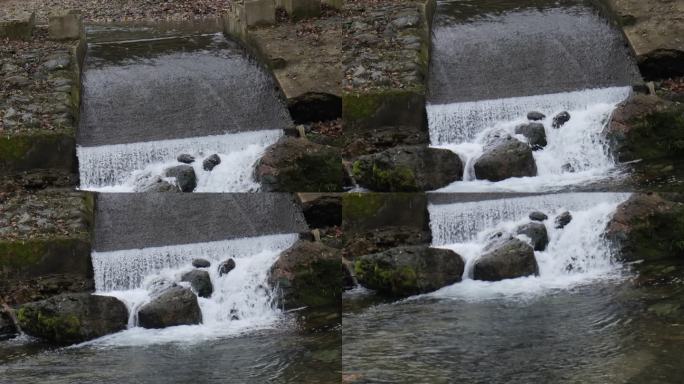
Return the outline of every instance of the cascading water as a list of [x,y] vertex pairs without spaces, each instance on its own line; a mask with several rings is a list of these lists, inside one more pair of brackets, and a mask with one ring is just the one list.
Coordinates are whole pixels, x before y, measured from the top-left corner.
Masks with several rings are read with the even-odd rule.
[[[89,45],[83,78],[83,100],[78,136],[79,174],[82,189],[106,192],[140,192],[161,180],[173,183],[173,179],[165,176],[166,169],[182,164],[176,158],[183,153],[196,158],[192,164],[197,178],[195,192],[251,192],[260,187],[253,177],[253,167],[265,150],[282,136],[283,129],[291,125],[291,120],[272,77],[235,43],[218,34],[169,36],[160,33],[160,37],[139,36],[140,31],[131,28],[125,41],[107,41],[107,31],[97,42]],[[204,171],[202,161],[216,153],[222,162],[210,171]],[[113,37],[120,38],[122,31],[116,30]]]
[[[429,209],[433,242],[433,246],[451,249],[463,257],[466,263],[463,281],[431,294],[438,297],[457,297],[467,299],[477,299],[502,296],[523,296],[551,289],[567,288],[599,278],[619,276],[619,266],[615,264],[609,247],[603,236],[603,231],[618,205],[630,196],[625,193],[572,193],[568,194],[554,194],[450,204],[430,204]],[[527,216],[534,211],[542,211],[550,217],[544,222],[550,242],[544,251],[534,251],[539,267],[539,276],[504,280],[496,282],[477,281],[472,279],[473,266],[494,233],[501,232],[515,234],[515,228],[530,221]],[[573,220],[560,230],[553,225],[555,217],[565,211],[570,211]],[[524,236],[518,235],[522,240],[526,240]]]
[[[272,288],[268,287],[267,279],[269,270],[281,252],[291,246],[298,238],[298,234],[282,234],[211,242],[92,253],[96,294],[114,296],[125,302],[130,311],[129,330],[96,340],[95,343],[130,345],[177,341],[182,342],[207,340],[272,326],[281,318],[280,311],[274,304]],[[196,258],[204,258],[212,263],[207,270],[215,290],[210,298],[198,297],[203,319],[201,325],[171,327],[159,330],[145,329],[136,326],[136,311],[150,299],[151,291],[159,281],[179,281],[180,275],[192,269],[191,261]],[[219,276],[218,265],[229,257],[235,259],[235,268],[223,276]]]
[[[450,149],[460,156],[464,164],[463,181],[457,181],[439,191],[448,192],[509,191],[530,192],[563,190],[570,186],[582,187],[604,180],[621,176],[602,133],[616,105],[631,95],[631,84],[641,82],[633,58],[625,47],[624,38],[590,3],[580,0],[568,2],[573,6],[561,5],[554,1],[507,2],[499,1],[485,3],[468,0],[458,2],[445,0],[439,3],[435,22],[430,69],[427,111],[431,146]],[[510,135],[525,143],[526,137],[515,133],[516,126],[527,122],[527,112],[537,111],[547,115],[543,122],[547,145],[533,152],[538,174],[533,177],[515,177],[496,182],[475,179],[474,164],[483,153],[488,139],[494,134]],[[552,128],[552,117],[563,111],[569,112],[571,119],[560,128]]]

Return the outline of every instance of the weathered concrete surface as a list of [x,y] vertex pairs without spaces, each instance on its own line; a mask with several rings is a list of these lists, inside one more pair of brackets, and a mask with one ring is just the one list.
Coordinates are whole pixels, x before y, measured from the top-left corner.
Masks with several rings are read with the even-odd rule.
[[628,40],[636,54],[642,74],[648,79],[665,78],[684,75],[684,1],[678,0],[605,0],[616,14]]
[[79,11],[75,10],[65,10],[57,11],[50,15],[49,20],[49,25],[48,30],[50,40],[76,40],[85,37],[84,27],[82,17]]
[[293,194],[280,193],[195,194],[133,193],[135,194],[100,194],[97,203],[94,242],[94,249],[99,252],[148,247],[186,244],[274,234],[306,232],[308,228]]
[[0,38],[6,38],[22,40],[30,40],[32,36],[35,24],[35,13],[29,12],[20,12],[13,15],[9,15],[4,17],[0,17]]

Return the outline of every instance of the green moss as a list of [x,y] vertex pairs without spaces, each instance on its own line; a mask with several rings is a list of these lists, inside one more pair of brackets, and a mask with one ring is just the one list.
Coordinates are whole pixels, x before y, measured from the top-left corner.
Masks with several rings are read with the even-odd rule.
[[20,327],[31,330],[31,333],[41,335],[54,342],[67,344],[82,340],[81,329],[82,325],[80,319],[73,314],[62,315],[42,310],[28,306],[24,306],[19,309],[17,313],[17,317]]
[[344,93],[342,97],[343,109],[343,120],[346,122],[352,122],[372,118],[383,107],[405,109],[407,99],[414,98],[416,94],[424,94],[424,86],[419,86],[412,89],[396,89],[376,90],[362,93],[358,92]]
[[71,171],[75,158],[75,132],[71,127],[55,132],[40,131],[31,133],[14,134],[0,137],[0,174],[9,174],[21,171],[26,171],[35,168],[45,169],[54,168],[67,168]]
[[655,112],[639,118],[631,122],[633,127],[625,139],[625,150],[630,154],[627,159],[637,159],[648,160],[664,158],[674,158],[684,156],[684,107],[677,106],[661,111]]
[[[46,255],[52,251],[59,250],[67,251],[77,249],[84,240],[79,238],[68,238],[56,237],[55,238],[24,240],[26,241],[0,241],[0,276],[8,276],[17,277],[25,273],[29,273],[35,269],[43,269]],[[87,237],[87,234],[82,235]]]
[[675,258],[684,258],[684,209],[680,208],[666,212],[658,213],[645,217],[641,217],[637,223],[634,223],[628,239],[629,245],[629,253],[636,259],[642,259],[646,261],[654,261]]
[[393,296],[408,296],[419,292],[418,283],[418,274],[411,266],[405,266],[398,268],[392,265],[376,260],[360,258],[354,264],[355,274],[364,285],[371,288]]
[[378,215],[385,204],[385,198],[382,194],[374,193],[351,193],[349,194],[344,194],[342,198],[342,204],[343,222],[348,223],[360,221],[369,219]]
[[365,159],[355,161],[352,166],[352,173],[355,179],[362,185],[379,192],[415,192],[420,191],[415,175],[412,169],[407,166],[401,165],[392,167]]
[[321,307],[328,307],[338,305],[341,298],[342,289],[340,271],[340,262],[332,260],[319,260],[314,261],[310,264],[302,267],[294,273],[298,277],[293,280],[291,291],[295,294],[289,306],[304,306],[312,308]]
[[320,151],[322,152],[305,153],[296,159],[294,165],[283,170],[278,176],[281,191],[316,192],[338,192],[342,190],[343,174],[344,171],[341,157],[338,153],[331,151]]

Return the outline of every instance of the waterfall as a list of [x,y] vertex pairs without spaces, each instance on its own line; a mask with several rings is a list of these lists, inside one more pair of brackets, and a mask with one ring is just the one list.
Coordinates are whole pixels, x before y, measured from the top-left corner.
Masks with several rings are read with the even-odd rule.
[[[280,319],[280,310],[275,306],[273,293],[267,282],[269,270],[281,252],[293,245],[298,239],[298,234],[281,234],[211,242],[92,253],[96,294],[115,296],[126,304],[130,311],[129,330],[99,339],[97,343],[124,345],[175,341],[204,340],[272,326]],[[145,329],[135,326],[137,310],[150,300],[150,286],[161,280],[179,281],[181,275],[192,269],[191,261],[196,258],[204,258],[212,263],[208,269],[214,290],[210,298],[198,297],[203,320],[202,325],[169,327],[164,329]],[[236,267],[228,273],[219,277],[218,265],[228,258],[234,258]]]
[[[615,264],[609,247],[603,236],[605,228],[619,204],[630,198],[628,193],[566,193],[449,204],[429,204],[430,224],[433,235],[433,246],[451,249],[463,257],[466,263],[463,281],[437,291],[434,295],[442,297],[456,297],[468,299],[479,299],[488,297],[526,295],[550,289],[568,288],[599,277],[616,276],[620,267]],[[497,232],[513,233],[519,225],[530,222],[528,214],[533,211],[542,211],[550,217],[544,222],[550,242],[544,251],[534,251],[539,266],[540,276],[534,276],[490,282],[472,280],[473,265],[487,244],[491,235]],[[558,229],[553,225],[555,217],[565,211],[569,211],[574,219],[562,229]]]
[[[79,160],[81,189],[108,192],[134,192],[141,182],[155,176],[163,177],[164,169],[181,164],[176,159],[179,154],[186,153],[197,158],[192,165],[198,178],[196,192],[246,192],[258,189],[258,185],[253,178],[253,167],[267,147],[275,143],[282,135],[282,130],[264,130],[222,135],[121,144],[86,147],[78,146],[77,153]],[[222,160],[210,173],[202,168],[202,159],[216,153]]]

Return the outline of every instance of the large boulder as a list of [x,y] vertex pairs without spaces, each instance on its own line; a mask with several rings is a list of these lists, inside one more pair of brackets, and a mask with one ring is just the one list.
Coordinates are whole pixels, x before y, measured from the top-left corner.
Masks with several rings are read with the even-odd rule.
[[255,179],[261,183],[261,190],[267,192],[333,192],[342,191],[343,179],[343,169],[341,151],[337,148],[312,142],[305,139],[299,139],[288,137],[283,137],[275,144],[266,149],[264,156],[258,162],[255,169]]
[[394,297],[401,297],[430,292],[455,283],[461,281],[465,265],[461,256],[451,250],[435,248],[431,248],[427,246],[406,246],[389,249],[383,252],[359,257],[355,263],[355,272],[360,284],[366,287]]
[[92,295],[88,293],[58,295],[45,300],[22,305],[17,312],[17,318],[20,328],[27,334],[59,344],[73,344],[93,339],[126,329],[128,321],[128,311],[126,305],[114,297]]
[[141,327],[148,328],[163,328],[172,326],[201,324],[202,320],[202,314],[196,297],[191,290],[180,286],[174,286],[165,290],[152,299],[150,302],[141,307],[138,313],[138,323]]
[[269,284],[277,288],[280,293],[280,300],[283,306],[287,309],[303,307],[329,307],[338,306],[340,302],[342,289],[341,282],[341,256],[339,250],[326,246],[320,242],[298,241],[294,246],[283,252],[271,268],[269,276]]
[[678,260],[684,260],[684,204],[667,200],[658,194],[648,194],[638,193],[633,195],[625,202],[619,205],[606,229],[606,236],[615,251],[615,257],[627,262],[642,260],[646,262],[671,259]]
[[184,164],[169,168],[165,172],[165,177],[171,177],[175,178],[177,187],[183,192],[193,192],[197,184],[197,178],[193,167],[189,165]]
[[339,226],[342,224],[342,198],[338,195],[320,195],[302,202],[302,210],[307,223],[310,228],[321,228]]
[[432,148],[425,146],[405,146],[391,148],[378,153],[362,156],[355,160],[352,167],[353,175],[359,185],[380,192],[404,192],[433,190],[446,186],[455,181],[461,180],[463,175],[463,164],[458,154],[446,149]]
[[476,161],[474,165],[474,169],[477,179],[485,179],[491,181],[499,181],[513,177],[537,176],[537,168],[530,145],[522,142],[510,136],[504,136],[492,139],[485,147],[483,153]]
[[533,150],[537,150],[541,149],[547,145],[547,139],[544,125],[540,123],[527,123],[516,126],[515,131],[516,134],[520,134],[526,137],[530,146],[531,146]]
[[18,333],[14,320],[11,313],[7,309],[3,309],[3,307],[0,307],[0,341],[6,340],[15,337]]
[[547,230],[545,225],[541,223],[537,222],[534,222],[526,224],[520,226],[516,229],[516,233],[527,236],[531,241],[532,248],[536,251],[541,251],[545,250],[549,242]]
[[538,265],[534,255],[534,251],[532,247],[526,243],[516,238],[512,238],[498,243],[491,249],[476,260],[474,266],[474,280],[495,281],[533,275],[538,275],[539,271]]
[[213,291],[213,287],[210,276],[208,272],[204,270],[193,270],[185,273],[181,276],[181,282],[189,282],[192,288],[196,294],[200,297],[208,298],[212,295]]

